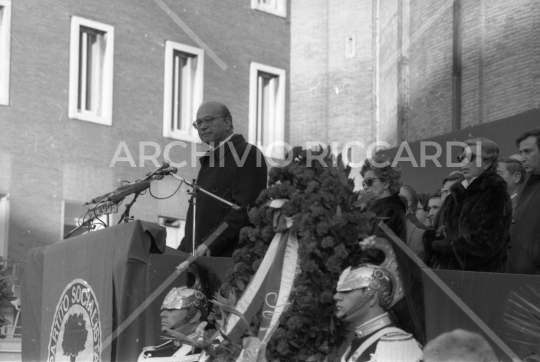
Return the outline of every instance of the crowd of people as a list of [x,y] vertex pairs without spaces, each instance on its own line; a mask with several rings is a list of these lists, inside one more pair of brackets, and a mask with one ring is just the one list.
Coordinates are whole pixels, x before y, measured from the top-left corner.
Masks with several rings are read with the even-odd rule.
[[[385,223],[431,268],[456,270],[529,274],[540,274],[540,225],[537,211],[540,207],[540,127],[523,133],[515,141],[519,153],[501,159],[498,144],[483,137],[465,141],[470,151],[465,148],[458,158],[462,168],[451,173],[441,181],[440,188],[431,194],[417,193],[411,186],[402,184],[399,166],[374,167],[367,159],[362,172],[364,190],[376,196],[372,205],[386,204],[381,208],[372,206],[369,210],[386,219]],[[385,155],[375,156],[376,165],[390,160]],[[398,194],[403,202],[398,202]]]
[[[385,223],[421,257],[427,265],[433,268],[491,272],[505,272],[527,274],[540,274],[540,223],[536,222],[536,211],[540,206],[540,127],[523,133],[516,140],[516,154],[502,158],[496,143],[484,138],[471,139],[464,142],[469,146],[458,158],[462,166],[442,180],[438,189],[431,194],[417,193],[410,185],[403,185],[399,166],[376,167],[389,160],[383,154],[371,160],[366,160],[361,172],[364,190],[373,197],[368,210],[386,219]],[[238,235],[241,228],[249,224],[246,210],[266,186],[267,169],[260,149],[246,142],[242,135],[234,133],[232,115],[226,106],[217,102],[207,102],[200,106],[194,125],[202,141],[210,145],[209,153],[201,158],[201,168],[197,181],[199,186],[222,199],[216,198],[206,193],[198,193],[197,203],[196,230],[193,230],[193,204],[188,208],[185,237],[179,248],[191,254],[194,246],[198,255],[230,257],[238,244]],[[210,245],[203,243],[225,221],[229,227]],[[248,155],[240,166],[236,160],[245,151]],[[236,204],[237,208],[224,206],[223,200]],[[374,220],[373,234],[379,233]]]
[[[524,133],[515,140],[519,154],[501,158],[497,143],[482,137],[463,142],[467,145],[458,158],[462,167],[441,180],[439,189],[431,194],[419,193],[411,186],[403,184],[399,166],[392,166],[392,160],[382,154],[364,162],[361,172],[364,196],[369,195],[365,210],[376,215],[371,221],[369,238],[360,243],[363,253],[356,263],[344,270],[336,286],[336,316],[354,326],[356,336],[340,359],[346,361],[389,360],[399,355],[405,361],[440,361],[449,340],[477,338],[461,331],[442,336],[423,352],[417,340],[425,340],[425,332],[422,328],[423,311],[414,309],[424,304],[416,282],[421,277],[412,275],[407,264],[414,262],[391,245],[380,225],[381,220],[431,268],[471,271],[540,274],[540,224],[537,212],[540,207],[540,127]],[[197,255],[230,257],[237,246],[239,230],[249,224],[246,211],[266,185],[267,170],[261,151],[234,132],[232,116],[227,107],[219,102],[206,102],[199,108],[194,126],[203,142],[209,144],[210,150],[202,159],[197,184],[211,192],[199,193],[196,212],[194,202],[189,207],[186,226],[186,236],[179,249]],[[162,316],[163,331],[180,330],[186,341],[191,340],[191,347],[182,349],[180,343],[148,348],[141,355],[141,359],[156,358],[164,349],[166,355],[183,356],[201,352],[192,347],[200,336],[196,331],[198,323],[205,319],[210,293],[199,293],[197,288],[172,289],[164,302]],[[225,222],[229,228],[212,243],[207,242],[218,227]],[[247,156],[241,165],[238,160],[245,152]],[[378,249],[379,253],[368,253],[366,249]],[[227,206],[224,201],[236,206]]]

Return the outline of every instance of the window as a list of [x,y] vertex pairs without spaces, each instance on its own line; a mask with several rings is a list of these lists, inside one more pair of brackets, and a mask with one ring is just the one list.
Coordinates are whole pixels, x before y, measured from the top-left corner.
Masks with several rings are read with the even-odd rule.
[[167,40],[165,50],[165,68],[164,91],[164,137],[168,137],[193,142],[201,142],[192,124],[195,120],[198,107],[202,104],[203,92],[204,51],[201,49],[169,41]]
[[278,16],[285,17],[287,16],[287,5],[286,0],[251,0],[251,8],[273,14]]
[[78,17],[72,17],[71,28],[70,57],[69,109],[69,118],[92,122],[111,126],[112,121],[113,73],[114,27]]
[[277,142],[284,142],[285,106],[285,71],[280,69],[256,63],[251,63],[250,74],[250,104],[249,141],[261,149],[266,156],[280,159],[284,159],[284,147],[279,145],[268,147]]
[[185,220],[181,220],[181,219],[163,216],[159,216],[158,221],[159,225],[163,226],[167,229],[166,245],[172,248],[177,249],[181,242],[184,237],[185,231]]
[[0,105],[9,105],[9,92],[10,70],[10,51],[11,29],[11,0],[0,0]]

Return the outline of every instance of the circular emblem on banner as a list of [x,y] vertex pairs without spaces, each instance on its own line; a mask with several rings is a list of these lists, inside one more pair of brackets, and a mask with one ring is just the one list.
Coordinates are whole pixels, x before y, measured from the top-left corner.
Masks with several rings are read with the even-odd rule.
[[90,361],[95,362],[101,361],[101,329],[99,307],[95,294],[90,285],[85,281],[81,279],[75,279],[67,285],[62,294],[57,305],[51,329],[48,351],[47,362],[61,361],[82,362]]

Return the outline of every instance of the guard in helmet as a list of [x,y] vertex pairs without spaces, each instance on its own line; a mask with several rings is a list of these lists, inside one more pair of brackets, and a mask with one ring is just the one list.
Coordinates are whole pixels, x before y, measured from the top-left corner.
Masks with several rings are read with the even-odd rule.
[[139,357],[139,361],[150,359],[154,361],[164,360],[171,361],[203,361],[208,358],[197,348],[191,346],[193,344],[201,346],[207,318],[212,308],[209,299],[220,290],[221,282],[219,276],[211,269],[202,263],[194,262],[183,262],[187,265],[186,286],[171,289],[163,301],[160,314],[162,331],[176,334],[176,338],[158,346],[145,347]]
[[412,335],[397,327],[388,311],[404,296],[403,288],[397,267],[394,252],[389,242],[383,238],[377,237],[371,237],[360,243],[362,249],[372,248],[382,250],[385,255],[385,260],[379,265],[364,263],[354,267],[349,267],[341,273],[337,286],[337,292],[334,297],[336,301],[336,316],[351,325],[355,330],[356,337],[349,346],[341,359],[342,362],[392,361],[417,362],[422,360],[423,354],[419,344]]
[[[190,340],[200,340],[202,331],[197,328],[206,319],[208,312],[208,300],[201,291],[185,287],[172,288],[165,298],[161,307],[161,319],[162,331],[173,330],[187,336]],[[170,340],[158,346],[145,347],[139,358],[139,361],[149,359],[158,361],[162,358],[169,360],[171,356],[176,357],[182,357],[191,356],[191,358],[183,358],[178,360],[187,361],[198,361],[200,352],[195,348],[190,345],[174,340]]]

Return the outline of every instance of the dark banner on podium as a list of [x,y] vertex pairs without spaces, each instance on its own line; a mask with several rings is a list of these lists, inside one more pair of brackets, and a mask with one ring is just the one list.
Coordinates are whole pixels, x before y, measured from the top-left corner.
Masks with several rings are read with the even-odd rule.
[[81,361],[95,361],[100,360],[100,356],[110,355],[110,346],[102,350],[103,335],[109,335],[112,331],[112,306],[111,302],[113,295],[112,274],[114,251],[114,244],[93,240],[89,238],[81,238],[82,240],[67,241],[49,246],[44,251],[42,304],[48,308],[42,308],[41,325],[41,345],[40,356],[45,357],[47,361],[58,361],[67,360],[71,357]]
[[[506,346],[521,359],[537,354],[540,350],[540,341],[538,332],[540,328],[540,275],[530,275],[434,270],[435,273],[477,317],[487,325],[495,335],[501,339]],[[482,334],[494,349],[500,361],[512,361],[508,354],[481,329],[471,316],[458,307],[455,302],[436,285],[431,279],[424,277],[426,320],[426,333],[429,341],[443,333],[458,329],[462,329]]]

